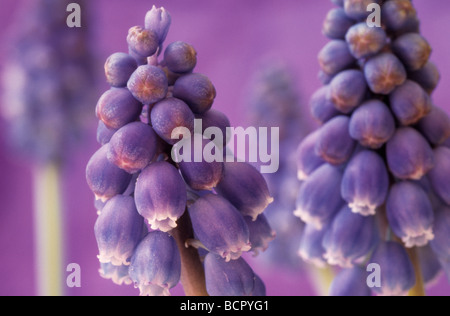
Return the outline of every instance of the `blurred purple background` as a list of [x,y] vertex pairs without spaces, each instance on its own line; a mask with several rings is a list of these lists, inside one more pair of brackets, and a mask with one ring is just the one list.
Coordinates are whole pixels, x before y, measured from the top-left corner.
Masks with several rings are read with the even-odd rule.
[[[302,104],[306,105],[311,94],[321,85],[317,77],[318,68],[317,53],[328,40],[321,34],[321,25],[327,11],[334,6],[327,0],[232,0],[222,1],[200,0],[131,0],[90,0],[89,13],[93,19],[92,27],[94,48],[99,60],[97,74],[103,74],[103,62],[112,52],[127,51],[125,38],[129,27],[143,23],[145,14],[153,4],[165,7],[171,13],[173,22],[166,43],[182,40],[192,44],[198,52],[198,65],[196,71],[205,74],[211,78],[218,92],[214,107],[228,115],[233,126],[245,126],[245,99],[246,87],[261,58],[267,55],[280,58],[290,65],[297,78]],[[32,196],[32,169],[27,160],[20,158],[6,146],[5,125],[0,121],[0,295],[35,295]],[[98,146],[95,140],[95,121],[89,135],[70,159],[63,172],[63,180],[65,204],[65,264],[78,263],[82,270],[82,288],[67,289],[67,295],[135,295],[139,292],[131,286],[117,286],[99,277],[98,272],[97,251],[93,228],[96,217],[92,194],[85,183],[85,165]],[[450,112],[446,88],[450,83],[450,2],[439,0],[414,0],[422,25],[422,32],[429,41],[434,51],[431,59],[438,65],[442,75],[441,83],[433,97],[436,104]],[[268,295],[314,295],[313,289],[304,274],[254,265],[255,270],[266,282]],[[5,61],[5,36],[25,0],[1,0],[0,21],[0,72]],[[438,284],[429,290],[429,295],[450,295],[450,287],[443,276]],[[97,88],[99,97],[108,87],[100,76],[101,83]],[[183,294],[179,287],[173,294]],[[91,104],[93,117],[95,104]]]

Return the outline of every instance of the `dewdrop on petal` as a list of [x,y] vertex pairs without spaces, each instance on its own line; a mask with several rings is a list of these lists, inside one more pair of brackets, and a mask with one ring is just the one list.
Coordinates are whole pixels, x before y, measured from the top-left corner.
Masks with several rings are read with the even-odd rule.
[[170,296],[169,290],[178,284],[181,274],[181,261],[179,252],[175,240],[167,233],[155,231],[147,234],[137,247],[131,259],[131,263],[129,269],[129,274],[135,285],[140,291],[140,296]]

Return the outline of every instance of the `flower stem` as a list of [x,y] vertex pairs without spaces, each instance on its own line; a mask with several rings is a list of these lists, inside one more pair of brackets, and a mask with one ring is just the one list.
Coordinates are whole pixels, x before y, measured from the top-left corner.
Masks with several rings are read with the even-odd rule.
[[186,296],[208,296],[206,289],[205,275],[203,267],[199,257],[198,250],[192,247],[186,248],[185,244],[187,240],[194,238],[191,222],[188,211],[186,211],[184,215],[178,220],[176,228],[172,230],[171,234],[175,238],[180,252],[182,265],[181,276],[181,282],[185,292]]
[[34,197],[35,247],[37,287],[37,294],[40,296],[61,296],[63,293],[62,242],[62,221],[59,180],[59,165],[56,163],[50,163],[46,165],[40,165],[35,168],[34,177]]
[[335,276],[334,272],[332,268],[328,266],[324,268],[319,268],[311,265],[308,268],[309,275],[312,281],[315,288],[316,292],[319,296],[328,296],[329,291],[333,280]]
[[415,272],[416,279],[416,283],[414,287],[410,290],[409,295],[410,296],[426,296],[426,294],[423,277],[421,269],[418,255],[417,250],[417,248],[412,248],[407,250],[413,264]]

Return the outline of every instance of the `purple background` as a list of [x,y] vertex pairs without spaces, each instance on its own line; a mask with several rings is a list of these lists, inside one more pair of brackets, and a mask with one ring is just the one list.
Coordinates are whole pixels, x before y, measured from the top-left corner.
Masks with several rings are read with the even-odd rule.
[[[290,65],[297,78],[303,105],[320,85],[317,76],[318,68],[317,53],[328,40],[321,34],[321,25],[327,11],[334,6],[327,0],[178,0],[154,1],[90,0],[89,12],[94,19],[93,30],[96,53],[100,62],[97,73],[101,74],[104,60],[113,52],[126,51],[126,35],[129,27],[142,24],[146,12],[152,5],[163,6],[171,12],[173,23],[166,43],[182,40],[192,44],[198,52],[197,72],[206,74],[214,83],[218,92],[215,107],[228,115],[233,126],[245,125],[245,96],[246,88],[259,60],[266,55],[280,58]],[[18,158],[6,145],[4,123],[0,123],[0,295],[35,295],[34,267],[32,195],[32,167],[25,159]],[[98,276],[97,250],[92,228],[96,218],[92,195],[85,183],[84,170],[89,157],[98,147],[95,141],[95,121],[89,136],[72,157],[63,171],[63,189],[65,201],[66,264],[73,262],[80,264],[82,271],[82,288],[66,290],[68,295],[136,295],[137,291],[131,286],[117,286]],[[432,61],[436,62],[442,74],[441,84],[433,96],[436,104],[450,111],[446,88],[450,83],[450,2],[439,0],[414,0],[422,25],[422,32],[433,47]],[[269,295],[310,295],[315,293],[302,272],[287,272],[279,269],[254,266],[255,270],[266,282]],[[9,28],[24,0],[1,0],[0,23],[0,72],[5,61],[4,38]],[[442,277],[440,283],[430,290],[428,294],[450,294],[450,287]],[[97,88],[99,96],[108,87],[103,81]],[[183,293],[178,287],[173,294]]]

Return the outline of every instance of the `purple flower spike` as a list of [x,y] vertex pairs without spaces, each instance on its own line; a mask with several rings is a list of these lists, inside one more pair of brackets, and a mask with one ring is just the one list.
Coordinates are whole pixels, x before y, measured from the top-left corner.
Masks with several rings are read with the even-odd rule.
[[341,171],[337,168],[328,164],[324,164],[313,173],[310,176],[300,187],[297,203],[297,209],[294,213],[294,215],[299,217],[305,222],[313,225],[320,230],[333,215],[341,208],[344,203],[341,197],[340,191],[335,188],[340,188],[342,177]]
[[227,261],[238,259],[242,253],[250,250],[251,246],[249,240],[249,229],[243,217],[236,208],[225,199],[219,196],[212,194],[207,194],[197,200],[194,204],[189,207],[189,213],[191,217],[193,229],[197,238],[209,251],[222,257]]
[[212,296],[248,296],[252,295],[255,288],[255,276],[253,271],[249,265],[241,258],[228,262],[227,262],[222,258],[210,252],[205,258],[205,275],[207,292]]
[[138,178],[136,185],[135,194],[136,205],[139,212],[146,220],[152,229],[166,232],[169,231],[177,226],[176,221],[182,216],[185,211],[187,198],[186,187],[181,176],[175,167],[168,163],[163,161],[154,163],[150,165],[142,171]]
[[343,178],[341,185],[341,193],[343,198],[347,201],[349,206],[354,213],[358,213],[364,216],[375,215],[376,209],[384,204],[388,194],[389,188],[389,175],[385,164],[382,158],[375,152],[368,150],[363,150],[355,155],[347,166]]
[[324,160],[333,165],[339,165],[348,161],[352,154],[356,145],[356,140],[352,139],[349,133],[349,129],[350,119],[346,116],[341,115],[332,119],[322,126],[319,133],[315,147],[316,153],[318,155]]
[[325,254],[325,250],[322,245],[322,241],[327,230],[326,228],[319,230],[313,225],[307,224],[302,234],[299,251],[298,252],[299,256],[306,262],[314,265],[319,268],[324,268],[326,265],[326,261],[323,256]]
[[433,250],[437,256],[443,259],[450,260],[450,207],[445,206],[437,212],[434,227],[435,238],[430,244]]
[[146,13],[145,20],[145,29],[152,30],[157,36],[159,40],[160,46],[165,40],[171,24],[171,17],[168,11],[162,7],[157,9],[154,5],[151,10]]
[[88,163],[86,169],[86,178],[88,185],[93,193],[95,194],[96,199],[105,202],[109,199],[118,194],[122,194],[128,186],[131,179],[131,175],[116,166],[107,159],[107,154],[110,145],[106,144],[99,149],[91,158]]
[[365,217],[359,214],[354,213],[345,205],[336,216],[325,234],[322,245],[326,251],[324,257],[330,265],[337,265],[343,268],[352,268],[356,260],[368,254],[373,248],[379,239],[376,223],[374,217]]
[[132,284],[132,281],[128,274],[129,266],[125,265],[117,266],[115,266],[110,263],[101,263],[101,266],[99,270],[100,276],[104,278],[105,279],[111,279],[114,284],[120,285],[124,284],[128,285]]
[[367,285],[366,281],[367,277],[367,272],[362,268],[358,266],[349,269],[345,269],[339,272],[332,282],[330,290],[330,296],[353,297],[358,297],[371,296],[371,289]]
[[130,259],[135,249],[142,237],[143,219],[138,213],[133,198],[128,196],[118,195],[107,202],[95,224],[95,235],[97,240],[99,251],[98,259],[102,263],[110,263],[116,266],[126,265],[130,265]]
[[425,191],[417,184],[407,181],[403,181],[392,186],[387,202],[386,209],[389,222],[391,228],[396,235],[401,238],[408,248],[416,246],[421,247],[426,245],[429,241],[434,239],[433,228],[434,216],[431,203]]
[[268,247],[270,242],[276,237],[275,231],[273,231],[264,214],[260,214],[254,222],[251,217],[245,216],[244,218],[249,229],[250,236],[251,250],[254,252],[255,256],[261,251],[265,251]]
[[419,180],[434,167],[435,161],[433,151],[426,139],[415,129],[408,127],[398,129],[393,137],[388,141],[386,151],[388,166],[391,172],[398,178],[404,180]]
[[395,242],[382,242],[374,252],[369,263],[378,264],[381,270],[381,287],[374,287],[373,290],[378,294],[384,296],[401,296],[406,295],[409,290],[412,289],[416,282],[414,268],[408,255],[403,246]]
[[267,207],[267,206],[274,201],[270,194],[267,183],[259,171],[249,164],[244,162],[226,162],[224,165],[224,174],[216,189],[218,193],[231,202],[244,216],[248,216],[255,220]]
[[429,176],[432,186],[437,195],[448,205],[450,205],[450,147],[439,147],[434,151],[435,155],[436,166],[430,171]]
[[129,269],[129,274],[135,285],[140,291],[140,296],[170,296],[169,290],[178,284],[181,276],[181,261],[179,252],[175,240],[167,233],[157,231],[147,233],[147,236],[140,242],[133,255]]

